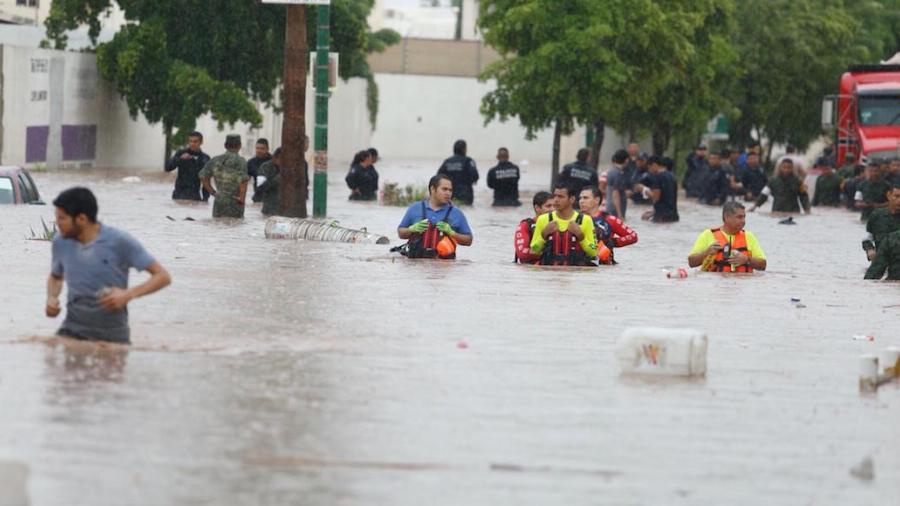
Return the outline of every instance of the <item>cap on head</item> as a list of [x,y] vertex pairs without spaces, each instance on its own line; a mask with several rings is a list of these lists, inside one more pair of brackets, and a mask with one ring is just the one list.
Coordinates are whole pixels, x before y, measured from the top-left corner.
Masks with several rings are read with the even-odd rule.
[[227,134],[225,142],[225,148],[235,148],[241,146],[241,139],[240,135],[236,134]]

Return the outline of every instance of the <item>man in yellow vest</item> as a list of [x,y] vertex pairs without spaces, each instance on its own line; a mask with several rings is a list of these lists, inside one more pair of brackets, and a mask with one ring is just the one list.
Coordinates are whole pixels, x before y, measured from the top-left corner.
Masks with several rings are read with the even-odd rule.
[[591,218],[575,210],[574,206],[576,195],[573,189],[564,182],[555,183],[553,194],[555,210],[537,218],[530,246],[534,253],[541,256],[540,265],[575,266],[587,266],[596,265],[597,253],[597,245],[594,232],[594,223]]
[[761,271],[766,269],[766,257],[755,236],[750,232],[744,230],[746,218],[746,210],[740,202],[727,202],[723,207],[723,225],[718,228],[704,230],[698,237],[688,258],[689,267],[696,267],[700,266],[702,271],[719,272],[739,272],[748,273],[757,270]]

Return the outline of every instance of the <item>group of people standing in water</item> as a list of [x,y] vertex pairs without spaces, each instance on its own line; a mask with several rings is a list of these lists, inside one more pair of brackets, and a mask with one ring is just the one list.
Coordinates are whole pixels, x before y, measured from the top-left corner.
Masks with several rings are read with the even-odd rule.
[[[630,154],[622,149],[613,156],[613,170],[606,173],[606,181],[601,181],[596,170],[588,164],[589,152],[581,150],[577,161],[563,168],[551,192],[539,191],[532,198],[533,215],[521,220],[514,233],[514,262],[523,264],[584,267],[615,264],[615,248],[627,247],[638,242],[638,234],[624,222],[625,199],[632,197],[632,192],[620,194],[619,171],[623,173]],[[453,205],[454,197],[460,204],[471,204],[473,197],[472,185],[479,179],[475,163],[465,155],[465,141],[458,141],[454,146],[454,156],[444,162],[428,183],[428,198],[410,205],[398,227],[398,236],[408,243],[393,249],[409,258],[455,259],[457,245],[470,246],[473,240],[472,231],[462,211]],[[766,269],[765,255],[754,235],[744,230],[746,211],[739,202],[726,202],[723,208],[723,224],[700,234],[687,260],[691,266],[714,272],[750,272]],[[494,206],[520,206],[518,192],[519,168],[509,162],[509,151],[502,147],[498,152],[498,165],[489,171],[488,181],[494,189]],[[636,184],[637,192],[650,203],[655,204],[663,199],[663,193],[677,192],[677,184],[660,172],[670,173],[662,160],[653,158],[649,166],[649,177]],[[642,218],[660,222],[677,221],[677,209],[653,206]],[[614,199],[613,205],[603,203],[605,197]],[[608,186],[610,177],[614,180],[612,189]]]

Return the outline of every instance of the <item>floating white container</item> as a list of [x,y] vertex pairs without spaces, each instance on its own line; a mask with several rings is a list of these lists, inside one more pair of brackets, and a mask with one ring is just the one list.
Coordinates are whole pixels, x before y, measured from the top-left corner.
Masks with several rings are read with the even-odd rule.
[[690,329],[678,329],[647,327],[625,329],[618,342],[617,352],[622,374],[639,374],[685,376],[702,376],[706,374],[707,336],[701,331]]

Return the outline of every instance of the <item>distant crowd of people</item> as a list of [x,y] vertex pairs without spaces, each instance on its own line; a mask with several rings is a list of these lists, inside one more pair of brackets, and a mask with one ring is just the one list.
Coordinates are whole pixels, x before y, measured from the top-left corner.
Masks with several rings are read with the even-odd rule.
[[[710,152],[706,145],[699,145],[688,155],[682,184],[685,197],[705,205],[718,206],[745,201],[748,207],[725,206],[722,228],[705,236],[704,250],[718,247],[730,254],[745,251],[754,259],[763,253],[753,237],[736,237],[735,225],[728,226],[728,218],[754,211],[771,200],[772,212],[810,213],[813,206],[841,206],[860,213],[868,232],[861,245],[872,266],[866,277],[879,278],[887,271],[900,273],[900,261],[894,261],[900,238],[891,238],[900,228],[900,158],[871,160],[861,165],[851,153],[846,156],[847,162],[836,170],[831,151],[827,151],[808,169],[792,145],[776,162],[774,175],[768,177],[762,163],[759,143],[753,143],[743,151],[728,149]],[[516,262],[550,265],[594,265],[615,263],[614,249],[637,243],[637,233],[627,225],[628,208],[634,204],[650,208],[641,213],[641,219],[654,223],[678,222],[679,185],[671,158],[643,154],[635,142],[612,154],[609,169],[599,173],[592,163],[590,149],[579,149],[575,160],[561,168],[551,192],[538,192],[532,202],[535,214],[521,221],[514,236]],[[189,135],[187,146],[177,151],[165,166],[167,171],[178,170],[172,198],[178,200],[205,200],[214,196],[213,217],[243,217],[247,192],[252,182],[254,202],[261,202],[264,216],[278,213],[281,160],[281,148],[270,153],[268,140],[261,138],[255,142],[255,156],[245,161],[239,154],[241,143],[239,135],[227,135],[224,154],[211,158],[202,151],[203,136],[198,131]],[[467,143],[460,139],[453,144],[453,154],[441,164],[429,185],[429,198],[410,207],[400,227],[400,238],[415,240],[400,251],[412,257],[455,257],[456,244],[470,245],[473,237],[463,214],[453,203],[472,205],[479,174],[475,161],[467,155]],[[351,200],[370,201],[378,199],[379,174],[375,166],[380,154],[371,147],[355,154],[345,178]],[[519,196],[520,168],[510,161],[510,151],[503,147],[497,150],[497,164],[487,172],[487,186],[493,190],[493,206],[522,206]],[[728,270],[727,262],[700,261],[703,270]],[[806,185],[807,172],[817,176],[811,198]],[[304,153],[309,149],[309,139],[305,138]]]

